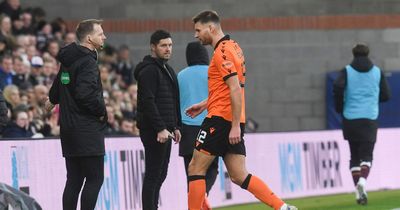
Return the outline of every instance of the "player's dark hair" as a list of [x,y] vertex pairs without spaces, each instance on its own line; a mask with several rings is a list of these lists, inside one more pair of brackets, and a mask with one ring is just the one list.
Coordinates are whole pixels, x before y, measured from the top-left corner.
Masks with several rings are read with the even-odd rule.
[[192,18],[194,24],[197,24],[195,23],[199,22],[203,24],[205,23],[212,22],[218,24],[220,23],[220,19],[216,11],[208,10],[201,12]]
[[168,32],[164,30],[160,29],[158,30],[156,30],[151,36],[150,40],[150,44],[152,44],[157,45],[161,39],[171,38],[171,34]]
[[352,52],[354,57],[367,56],[369,55],[369,48],[366,44],[360,43],[358,44],[357,44],[353,47]]

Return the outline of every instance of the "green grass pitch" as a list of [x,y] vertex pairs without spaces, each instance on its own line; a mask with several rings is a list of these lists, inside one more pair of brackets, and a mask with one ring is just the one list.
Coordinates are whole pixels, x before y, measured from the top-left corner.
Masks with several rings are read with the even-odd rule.
[[[387,210],[400,209],[400,190],[389,190],[385,191],[368,192],[368,205],[363,206],[356,204],[355,200],[355,196],[353,193],[349,194],[342,194],[325,196],[313,197],[302,198],[290,200],[284,200],[289,204],[297,206],[299,210]],[[255,204],[241,205],[221,208],[217,208],[214,210],[260,210],[273,209],[260,203]]]

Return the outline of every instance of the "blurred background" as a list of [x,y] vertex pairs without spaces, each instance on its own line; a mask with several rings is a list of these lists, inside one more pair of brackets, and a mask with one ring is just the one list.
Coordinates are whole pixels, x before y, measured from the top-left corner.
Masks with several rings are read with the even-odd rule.
[[[246,86],[247,116],[259,126],[253,129],[259,132],[275,131],[316,130],[327,129],[326,77],[328,72],[340,70],[352,60],[351,47],[358,42],[367,43],[371,49],[371,59],[385,71],[397,71],[400,67],[399,52],[400,32],[397,28],[400,24],[400,2],[391,0],[359,0],[345,1],[315,0],[272,0],[268,1],[258,0],[239,1],[235,0],[205,1],[169,0],[150,1],[138,0],[117,0],[113,1],[103,0],[69,0],[55,3],[49,0],[20,1],[22,11],[31,8],[34,22],[45,21],[50,24],[57,20],[61,21],[63,37],[68,32],[73,32],[77,21],[88,18],[100,18],[105,20],[104,27],[107,37],[107,47],[103,52],[106,56],[104,63],[117,62],[119,49],[124,45],[129,49],[129,57],[134,66],[149,52],[149,36],[155,29],[162,28],[169,30],[172,34],[174,43],[173,56],[170,62],[177,72],[186,66],[184,51],[187,43],[194,40],[191,19],[198,12],[205,9],[212,9],[217,11],[223,19],[223,30],[239,43],[245,52],[248,73]],[[112,73],[119,72],[112,68],[104,71]],[[41,32],[36,30],[36,36]],[[64,23],[68,27],[64,30]]]
[[[208,0],[202,1],[165,0],[161,1],[121,0],[110,1],[102,0],[98,1],[90,0],[84,2],[76,0],[57,2],[42,0],[31,1],[4,0],[0,11],[2,15],[2,33],[1,40],[6,43],[2,55],[12,54],[12,64],[7,67],[2,64],[2,69],[7,68],[17,79],[0,87],[4,89],[7,84],[15,84],[19,90],[20,101],[7,100],[11,109],[35,110],[28,114],[31,121],[39,121],[35,131],[45,136],[57,135],[57,129],[52,130],[44,125],[56,126],[55,120],[51,120],[51,116],[43,116],[38,95],[41,90],[45,94],[59,67],[54,58],[59,48],[74,40],[74,28],[81,19],[94,18],[104,19],[104,28],[108,39],[100,60],[106,96],[109,100],[110,109],[116,113],[113,134],[127,134],[122,128],[124,123],[131,134],[137,134],[135,128],[135,82],[131,74],[135,66],[149,51],[149,35],[158,28],[164,28],[172,32],[174,44],[173,56],[170,62],[177,72],[186,66],[184,51],[187,43],[194,40],[191,17],[203,9],[212,9],[217,11],[223,19],[222,26],[226,33],[239,42],[245,53],[248,72],[246,88],[247,114],[250,123],[248,131],[259,132],[278,131],[317,130],[330,128],[328,121],[329,115],[329,100],[326,85],[327,72],[338,71],[352,60],[351,49],[356,42],[365,42],[370,46],[372,60],[384,70],[392,72],[400,69],[399,52],[400,32],[397,28],[400,24],[400,2],[389,0],[358,0],[348,1],[306,0],[300,1],[286,0],[212,1]],[[21,108],[20,104],[28,105]]]

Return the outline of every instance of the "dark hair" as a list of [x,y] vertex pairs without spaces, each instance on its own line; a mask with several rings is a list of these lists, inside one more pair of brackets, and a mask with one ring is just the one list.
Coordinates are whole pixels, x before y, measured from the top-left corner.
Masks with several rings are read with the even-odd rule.
[[122,44],[119,48],[118,50],[121,51],[125,50],[129,50],[129,46],[125,44]]
[[353,47],[352,52],[354,57],[364,56],[368,56],[369,54],[369,48],[366,44],[360,43],[358,44],[357,44]]
[[102,20],[94,19],[86,19],[88,20],[81,21],[78,25],[76,29],[76,34],[77,40],[81,42],[87,35],[93,32],[94,26],[96,24],[97,24],[101,25],[103,21]]
[[61,32],[63,33],[65,31],[62,31],[62,26],[67,24],[66,23],[61,17],[58,17],[51,22],[52,29],[52,33]]
[[202,24],[210,22],[217,23],[217,24],[220,23],[220,19],[216,11],[208,10],[201,12],[192,18],[193,22],[194,23],[196,24],[198,22],[202,23]]
[[196,42],[189,42],[186,48],[186,59],[188,66],[199,65],[209,65],[209,58],[207,49],[198,41],[194,41]]
[[156,30],[151,36],[150,40],[150,44],[152,44],[157,45],[161,39],[171,38],[171,34],[168,32],[164,30],[160,29],[158,30]]
[[0,63],[4,63],[2,62],[6,59],[11,59],[12,61],[13,57],[9,54],[5,54],[1,56],[0,57]]
[[41,31],[47,24],[49,24],[47,21],[43,20],[42,20],[38,22],[36,28],[37,31]]

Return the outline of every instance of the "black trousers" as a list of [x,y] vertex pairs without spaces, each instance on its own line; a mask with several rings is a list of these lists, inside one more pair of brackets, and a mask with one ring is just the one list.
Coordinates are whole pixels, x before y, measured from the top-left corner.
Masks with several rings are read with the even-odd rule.
[[167,176],[169,162],[170,158],[171,150],[171,142],[170,140],[165,143],[161,143],[157,142],[157,132],[150,130],[141,130],[140,135],[141,140],[144,146],[145,152],[145,174],[143,183],[142,194],[142,204],[143,210],[157,210],[158,208],[159,195],[162,184],[165,180]]
[[373,152],[375,144],[375,141],[347,141],[349,142],[351,157],[350,164],[350,168],[355,167],[359,167],[361,162],[363,161],[372,163],[373,157]]
[[[63,210],[76,210],[79,195],[82,188],[81,198],[81,210],[93,210],[96,205],[98,195],[104,180],[104,156],[88,156],[84,157],[65,157],[67,174],[67,179],[63,195]],[[82,190],[83,183],[84,185]]]

